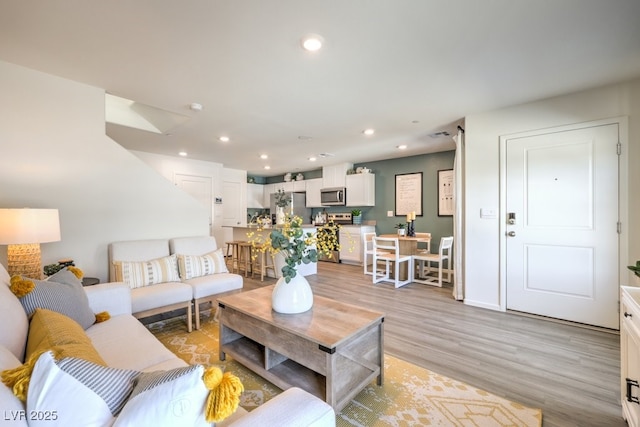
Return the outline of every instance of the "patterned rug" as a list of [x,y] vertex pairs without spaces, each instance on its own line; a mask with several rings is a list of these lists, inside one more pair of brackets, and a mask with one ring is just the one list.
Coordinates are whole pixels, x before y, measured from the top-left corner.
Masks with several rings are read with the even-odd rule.
[[[337,426],[483,426],[518,426],[541,426],[542,410],[529,408],[435,373],[391,356],[385,355],[384,385],[380,387],[374,381],[361,392],[336,416]],[[169,349],[189,364],[215,365],[232,372],[240,378],[245,388],[240,405],[250,411],[280,393],[280,389],[247,369],[229,356],[222,363],[218,358],[218,324],[204,312],[200,330],[195,330],[191,333],[186,333],[186,321],[184,317],[160,321],[149,325],[149,329]]]

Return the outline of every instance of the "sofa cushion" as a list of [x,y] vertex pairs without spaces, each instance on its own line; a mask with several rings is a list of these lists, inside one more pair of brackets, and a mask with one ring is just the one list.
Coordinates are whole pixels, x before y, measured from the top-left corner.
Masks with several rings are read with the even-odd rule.
[[125,404],[133,388],[132,381],[139,373],[133,370],[121,370],[98,365],[82,359],[68,357],[55,360],[51,352],[44,352],[37,361],[32,374],[27,400],[27,413],[42,414],[41,420],[37,418],[29,421],[29,426],[48,425],[81,426],[110,426]]
[[217,240],[212,236],[194,236],[190,237],[183,237],[173,238],[169,240],[169,249],[171,254],[202,255],[218,249]]
[[193,255],[177,254],[180,277],[182,280],[186,280],[197,277],[220,273],[228,273],[228,271],[221,248],[214,251],[200,256],[198,255]]
[[5,347],[20,361],[24,360],[24,352],[27,339],[29,322],[26,313],[19,301],[10,290],[9,285],[9,276],[4,266],[0,263],[0,345]]
[[191,288],[188,284],[179,282],[169,282],[135,289],[131,295],[132,312],[137,313],[179,303],[187,303],[191,301],[193,297]]
[[189,279],[184,282],[193,287],[193,298],[196,299],[207,297],[221,293],[243,288],[243,279],[241,275],[230,273],[220,273],[212,276],[205,276]]
[[11,279],[11,289],[18,298],[29,318],[37,308],[44,308],[61,313],[73,319],[85,329],[92,325],[96,320],[95,315],[92,311],[80,280],[71,272],[65,269],[60,271],[44,281],[15,276]]
[[96,349],[107,365],[114,368],[129,369],[140,371],[146,371],[151,368],[158,369],[174,368],[180,366],[186,366],[186,363],[177,357],[150,333],[146,327],[131,315],[122,315],[113,317],[107,322],[95,324],[85,332]]
[[177,259],[175,255],[168,256],[147,261],[114,261],[115,280],[126,283],[133,289],[146,286],[169,282],[176,282],[180,280],[177,265]]

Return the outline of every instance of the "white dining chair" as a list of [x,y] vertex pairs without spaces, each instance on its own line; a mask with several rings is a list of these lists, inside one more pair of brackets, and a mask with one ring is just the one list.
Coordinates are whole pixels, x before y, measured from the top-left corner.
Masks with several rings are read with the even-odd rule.
[[[453,272],[451,268],[450,259],[453,242],[453,237],[441,237],[438,253],[419,253],[412,256],[413,261],[417,266],[417,275],[415,270],[411,270],[414,273],[413,282],[434,285],[442,287],[444,265],[446,260],[447,283],[450,283]],[[432,276],[435,272],[432,263],[438,263],[437,276]]]
[[[372,279],[374,284],[384,281],[394,283],[395,289],[410,283],[411,283],[413,275],[413,263],[411,255],[404,255],[400,254],[398,238],[393,238],[373,237],[373,277]],[[400,268],[402,263],[407,263],[407,278],[404,280],[400,280]],[[384,262],[385,266],[384,271],[378,271],[378,262]],[[393,269],[393,277],[391,277],[391,264],[394,264]]]
[[[367,267],[370,265],[375,266],[375,264],[369,264],[369,259],[373,257],[373,238],[377,236],[376,232],[372,232],[368,233],[363,233],[363,244],[364,252],[363,261],[364,259],[363,266],[364,274],[369,275],[373,275],[373,266],[371,270]],[[383,254],[389,252],[387,251],[379,250],[378,253]]]
[[416,250],[418,254],[431,253],[430,249],[431,233],[423,232],[416,232],[414,236],[418,239],[417,242],[417,248]]

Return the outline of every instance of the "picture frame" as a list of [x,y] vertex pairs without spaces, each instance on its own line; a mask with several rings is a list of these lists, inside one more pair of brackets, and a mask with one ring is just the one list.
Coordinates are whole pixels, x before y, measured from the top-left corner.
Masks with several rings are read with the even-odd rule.
[[453,169],[449,169],[445,170],[439,170],[437,179],[438,185],[438,216],[453,216],[454,212],[454,197],[455,193],[454,188],[454,173]]
[[404,216],[415,212],[416,216],[423,216],[422,201],[422,194],[423,172],[415,172],[417,173],[395,174],[395,216]]

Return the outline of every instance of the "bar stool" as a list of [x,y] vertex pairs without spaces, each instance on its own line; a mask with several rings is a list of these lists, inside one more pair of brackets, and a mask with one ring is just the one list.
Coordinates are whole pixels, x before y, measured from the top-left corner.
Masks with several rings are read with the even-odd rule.
[[242,269],[244,269],[245,277],[248,277],[249,272],[252,271],[253,264],[252,253],[252,244],[248,242],[244,241],[240,241],[238,244],[239,251],[238,256],[238,273]]
[[276,279],[278,278],[278,274],[275,265],[275,255],[273,252],[269,251],[266,244],[258,245],[254,248],[258,252],[256,256],[254,253],[254,268],[251,276],[253,279],[253,274],[259,272],[261,281],[264,281],[264,277],[269,269],[272,270]]
[[227,246],[226,255],[226,261],[227,267],[231,273],[239,273],[239,255],[240,251],[239,247],[240,241],[229,241],[225,242]]

